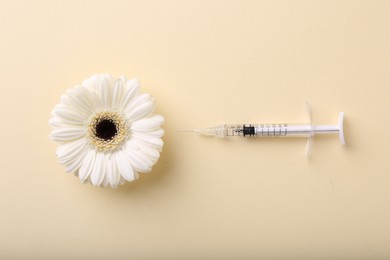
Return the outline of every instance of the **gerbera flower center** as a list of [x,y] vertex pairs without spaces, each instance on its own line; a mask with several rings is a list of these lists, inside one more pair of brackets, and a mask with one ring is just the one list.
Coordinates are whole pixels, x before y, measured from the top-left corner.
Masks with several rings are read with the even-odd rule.
[[97,137],[106,141],[110,140],[110,139],[114,138],[117,133],[117,129],[115,124],[114,122],[110,120],[105,119],[101,121],[96,125],[96,135]]
[[119,113],[115,112],[104,111],[96,114],[92,117],[88,126],[88,135],[92,145],[99,151],[112,151],[120,147],[128,135],[128,129],[126,123],[124,119]]

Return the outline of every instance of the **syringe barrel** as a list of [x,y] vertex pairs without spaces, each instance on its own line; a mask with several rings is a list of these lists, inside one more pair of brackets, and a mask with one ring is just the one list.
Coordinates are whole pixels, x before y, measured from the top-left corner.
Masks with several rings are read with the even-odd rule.
[[221,125],[217,127],[219,133],[218,136],[233,136],[254,137],[252,136],[261,137],[280,137],[293,135],[294,136],[309,136],[313,128],[309,125],[297,124],[273,123],[275,124],[233,124]]
[[299,124],[286,124],[285,129],[285,136],[303,137],[307,137],[313,135],[313,126],[311,125],[305,124],[307,125]]

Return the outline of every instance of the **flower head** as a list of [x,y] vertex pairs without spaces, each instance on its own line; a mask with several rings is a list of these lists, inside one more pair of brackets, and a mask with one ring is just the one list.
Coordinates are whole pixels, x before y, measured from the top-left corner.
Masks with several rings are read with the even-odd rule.
[[124,77],[115,78],[107,74],[91,76],[80,85],[68,90],[61,98],[61,103],[57,104],[52,112],[52,116],[48,123],[54,128],[50,135],[50,139],[60,143],[57,152],[58,159],[65,167],[66,172],[74,172],[83,183],[90,182],[96,186],[110,187],[115,188],[127,181],[132,181],[138,178],[138,173],[150,172],[153,166],[158,160],[163,144],[162,138],[164,131],[160,128],[164,120],[162,116],[153,114],[155,102],[148,94],[139,94],[139,81],[135,79],[129,80]]

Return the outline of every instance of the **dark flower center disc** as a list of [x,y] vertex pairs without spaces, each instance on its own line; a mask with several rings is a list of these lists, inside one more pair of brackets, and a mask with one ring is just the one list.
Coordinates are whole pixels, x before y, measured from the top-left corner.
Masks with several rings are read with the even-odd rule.
[[105,119],[101,121],[96,125],[96,135],[97,137],[106,141],[107,141],[113,138],[117,133],[117,128],[113,121],[106,119]]

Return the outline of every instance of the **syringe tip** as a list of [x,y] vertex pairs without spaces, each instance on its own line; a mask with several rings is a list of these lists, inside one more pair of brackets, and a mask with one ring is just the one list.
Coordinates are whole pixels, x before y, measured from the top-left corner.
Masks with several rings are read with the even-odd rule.
[[201,129],[183,130],[177,130],[177,132],[181,132],[194,133],[198,135],[212,136],[225,137],[226,135],[226,130],[224,125],[219,125],[221,126],[205,128]]

